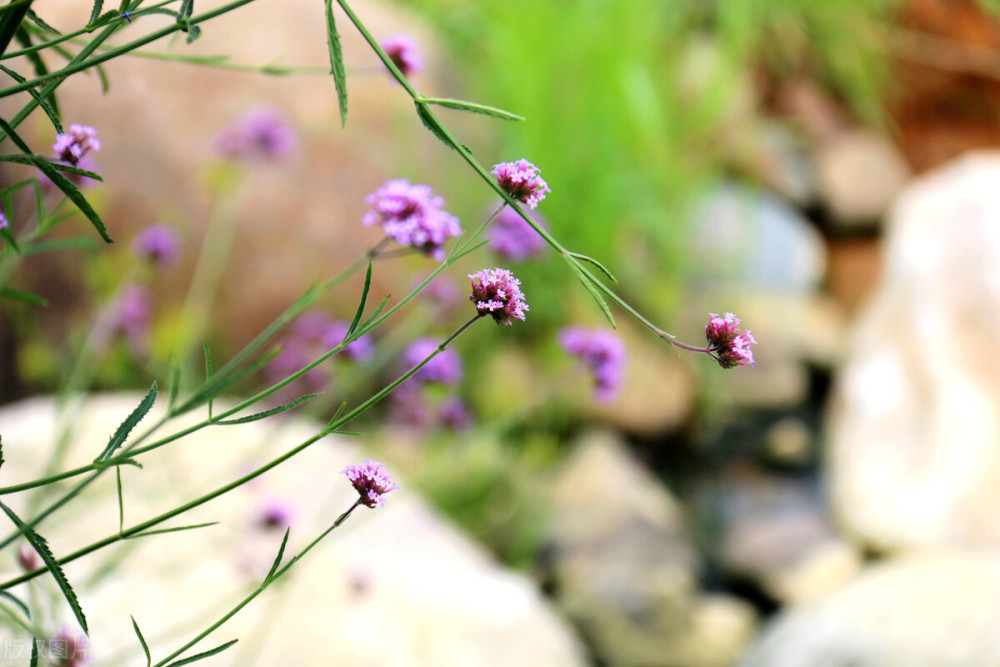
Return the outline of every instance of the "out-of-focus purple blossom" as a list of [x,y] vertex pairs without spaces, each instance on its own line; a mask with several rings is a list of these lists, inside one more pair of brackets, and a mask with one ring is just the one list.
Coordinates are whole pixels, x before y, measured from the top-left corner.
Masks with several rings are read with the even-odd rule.
[[[463,290],[454,282],[442,275],[437,277],[424,288],[420,296],[441,313],[447,313],[456,309],[464,300]],[[423,279],[418,279],[413,282],[414,289],[421,283]]]
[[133,240],[132,249],[137,256],[148,261],[155,266],[166,266],[174,263],[178,257],[180,246],[180,241],[176,231],[172,228],[162,224],[153,224],[140,231]]
[[[374,347],[371,338],[368,334],[364,334],[347,345],[338,355],[358,363],[362,363],[371,359],[374,353]],[[349,324],[343,321],[335,321],[328,325],[323,336],[323,344],[328,349],[338,346],[348,334]]]
[[308,343],[322,343],[331,324],[331,319],[328,314],[321,310],[314,309],[305,312],[298,316],[293,322],[290,327],[290,333],[294,337]]
[[559,334],[559,340],[564,350],[569,354],[582,360],[594,377],[596,400],[604,402],[612,400],[617,394],[623,379],[626,360],[625,346],[617,335],[606,331],[589,331],[581,327],[571,326],[562,329]]
[[393,482],[381,463],[368,460],[364,464],[348,466],[342,471],[347,477],[359,494],[362,504],[370,508],[384,505],[384,495],[398,488]]
[[401,73],[407,78],[412,75],[422,71],[422,60],[417,51],[416,43],[408,34],[396,34],[381,41],[380,45]]
[[749,330],[741,332],[739,328],[741,320],[732,313],[725,313],[721,316],[710,312],[710,321],[706,328],[706,337],[709,343],[710,353],[723,368],[731,368],[740,365],[755,365],[750,345],[758,343]]
[[90,646],[89,641],[84,635],[75,635],[67,628],[61,627],[56,636],[47,640],[47,652],[52,664],[56,667],[79,667],[88,663]]
[[0,211],[0,229],[8,229],[10,225],[8,220],[6,216]]
[[520,288],[520,281],[513,276],[509,270],[497,268],[483,270],[468,276],[471,280],[472,292],[469,298],[475,305],[480,315],[491,315],[499,325],[508,326],[512,323],[512,319],[524,320],[529,307]]
[[52,148],[57,158],[66,163],[76,166],[85,155],[92,151],[99,151],[102,145],[97,137],[97,132],[93,127],[76,124],[72,124],[67,132],[58,134]]
[[294,151],[298,145],[297,133],[287,121],[283,113],[276,109],[257,109],[249,111],[239,119],[222,129],[213,140],[217,152],[225,158],[249,161],[270,161],[278,159]]
[[515,162],[504,162],[496,164],[491,172],[501,187],[509,196],[533,209],[544,199],[547,193],[551,192],[546,182],[541,178],[539,169],[525,159],[521,159]]
[[[277,382],[300,370],[311,362],[319,355],[318,347],[301,338],[292,336],[284,341],[284,346],[281,351],[265,368],[265,374],[271,382]],[[308,386],[308,391],[316,392],[324,390],[330,382],[332,376],[328,369],[320,365],[308,370],[302,378]],[[290,394],[296,392],[293,388],[288,396],[282,394],[282,398],[290,398]],[[291,384],[286,389],[295,385]]]
[[40,566],[40,560],[38,555],[34,548],[27,544],[22,543],[19,547],[17,555],[18,563],[22,569],[28,572],[35,570]]
[[134,350],[141,350],[145,349],[152,313],[153,296],[149,289],[142,285],[134,284],[124,287],[111,307],[111,331],[125,336]]
[[[461,380],[463,373],[461,358],[455,349],[448,348],[438,354],[412,376],[414,380],[421,382],[433,382],[448,385],[456,384]],[[403,353],[403,361],[408,367],[412,367],[421,362],[438,347],[439,341],[432,338],[421,338],[412,342]]]
[[420,384],[407,382],[396,388],[389,396],[390,402],[389,420],[395,425],[415,429],[425,429],[431,426],[433,418],[431,407]]
[[[60,174],[80,189],[86,189],[102,182],[84,175],[65,171],[59,171]],[[63,160],[55,159],[53,162],[70,166],[74,166],[80,169],[100,174],[96,163],[91,155],[84,155],[76,164]],[[39,172],[38,177],[40,184],[44,190],[51,192],[59,189],[44,172]]]
[[370,208],[365,214],[362,221],[365,226],[380,225],[385,233],[400,245],[412,247],[439,261],[444,259],[445,254],[443,246],[447,239],[462,234],[458,219],[444,210],[444,198],[434,194],[429,185],[411,185],[407,179],[394,179],[388,181],[365,199]]
[[[496,217],[491,226],[491,239],[489,245],[491,249],[505,259],[511,261],[520,262],[542,253],[546,247],[546,241],[513,209],[505,206]],[[543,220],[538,213],[529,215],[538,224],[544,228]]]
[[256,521],[256,525],[266,530],[277,529],[283,529],[292,525],[295,513],[293,505],[288,500],[274,498],[270,500],[259,509]]
[[467,406],[464,401],[457,397],[453,397],[442,402],[440,409],[440,416],[443,424],[458,432],[466,431],[472,426],[473,420]]

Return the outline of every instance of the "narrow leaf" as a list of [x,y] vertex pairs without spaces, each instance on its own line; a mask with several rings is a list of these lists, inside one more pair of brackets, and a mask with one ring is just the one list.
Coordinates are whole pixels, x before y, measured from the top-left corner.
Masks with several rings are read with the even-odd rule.
[[313,393],[301,397],[272,409],[244,417],[234,419],[222,420],[215,422],[220,425],[231,425],[247,423],[264,419],[271,416],[293,409],[306,402],[320,395],[319,393]]
[[192,25],[188,22],[186,30],[187,34],[186,43],[190,44],[200,37],[202,33],[201,27],[197,25]]
[[610,280],[614,283],[618,282],[615,276],[599,261],[589,256],[573,252],[569,252],[570,256],[576,259],[590,263],[596,267]]
[[281,562],[286,547],[290,532],[290,528],[286,528],[282,541],[275,559],[271,567],[264,580],[265,582],[270,580],[271,578],[277,570]]
[[381,316],[385,309],[389,301],[390,297],[386,295],[373,312],[360,326],[363,331],[367,331],[372,322],[373,322]]
[[88,29],[93,28],[93,24],[97,21],[100,15],[103,8],[103,0],[94,0],[94,4],[92,8],[90,19],[88,21]]
[[615,328],[615,320],[607,303],[603,296],[593,283],[593,279],[588,276],[578,267],[571,264],[580,281],[590,294],[599,307],[611,326]]
[[362,293],[359,305],[345,337],[351,335],[357,328],[363,314],[367,299],[370,290],[372,274],[372,262],[369,261],[367,269]]
[[418,101],[415,103],[418,116],[425,127],[449,148],[457,151],[457,148],[445,133],[439,122],[422,102]]
[[172,365],[171,382],[167,408],[168,415],[172,410],[174,405],[179,391],[180,383],[180,375],[181,371],[180,366],[176,358],[172,358],[171,365]]
[[[211,353],[207,341],[202,340],[205,357],[206,381],[207,386],[211,384],[213,368]],[[208,417],[211,421],[213,410],[214,394],[210,393],[208,396]]]
[[222,652],[238,642],[238,639],[234,639],[217,647],[205,652],[177,661],[169,663],[166,667],[177,667],[199,661]]
[[340,416],[344,411],[346,409],[347,401],[345,400],[340,403],[335,413],[328,422],[323,431],[327,433],[332,432],[335,427],[335,423]]
[[189,19],[193,14],[193,10],[194,0],[183,0],[179,12],[178,20]]
[[111,437],[108,444],[102,452],[94,461],[99,462],[108,459],[115,450],[123,444],[132,430],[138,423],[149,411],[152,407],[155,401],[158,390],[157,383],[154,381],[147,393],[140,403],[126,419],[121,424]]
[[46,307],[48,306],[48,301],[42,297],[34,294],[3,287],[5,288],[0,288],[0,297],[4,297],[12,299],[26,302]]
[[125,539],[138,539],[150,536],[197,529],[217,525],[217,521],[210,522],[188,525],[177,527],[160,529],[145,531],[130,536]]
[[29,664],[29,667],[37,667],[39,658],[38,643],[38,639],[32,636],[32,651]]
[[342,127],[346,126],[346,121],[348,109],[348,98],[346,70],[344,66],[342,49],[339,35],[336,29],[333,7],[333,0],[325,0],[325,9],[329,52],[331,65],[331,74],[334,79],[339,108]]
[[[59,120],[57,113],[35,88],[27,88],[29,94],[42,109],[53,125],[57,133],[62,133],[63,129]],[[23,83],[27,80],[16,72],[4,66],[0,65],[0,71],[2,71],[19,83]]]
[[130,616],[133,625],[134,631],[141,645],[147,661],[147,667],[150,667],[151,663],[151,655],[148,646],[138,625],[134,617],[135,616]]
[[14,595],[9,592],[4,590],[0,590],[0,596],[4,597],[12,602],[25,614],[26,618],[30,619],[31,615],[30,610],[26,604]]
[[510,121],[525,121],[524,117],[505,110],[477,103],[448,98],[422,98],[423,102],[428,104],[465,111],[482,114]]
[[6,243],[10,245],[16,254],[20,255],[24,254],[12,232],[9,227],[6,227],[0,230],[0,236]]
[[270,362],[280,353],[281,349],[274,349],[263,355],[252,363],[242,369],[232,370],[226,375],[218,374],[212,383],[204,385],[190,398],[173,412],[175,416],[189,411],[203,404],[210,396],[222,394],[230,387],[236,384],[247,376],[252,374]]
[[29,9],[27,14],[28,19],[44,30],[57,35],[61,34],[61,33],[43,20],[32,10]]
[[3,8],[5,10],[0,18],[0,56],[5,52],[25,16],[30,9],[32,0],[24,0],[21,2],[12,2],[7,6]]
[[[49,74],[49,70],[38,51],[29,51],[25,56],[32,65],[35,75],[41,77]],[[22,47],[26,49],[33,47],[31,38],[32,34],[26,27],[26,22],[22,22],[15,34],[15,38]],[[57,100],[54,88],[49,95],[47,100],[51,107],[54,111],[57,118],[61,117]],[[26,17],[30,20],[34,21],[38,18],[30,9]]]
[[48,569],[52,574],[73,612],[78,622],[85,633],[89,634],[86,618],[75,594],[60,566],[50,550],[45,539],[26,524],[11,510],[0,501],[0,507],[17,527],[21,533],[42,559]]
[[119,533],[123,533],[124,519],[124,511],[121,476],[121,467],[116,465],[116,479],[119,514]]

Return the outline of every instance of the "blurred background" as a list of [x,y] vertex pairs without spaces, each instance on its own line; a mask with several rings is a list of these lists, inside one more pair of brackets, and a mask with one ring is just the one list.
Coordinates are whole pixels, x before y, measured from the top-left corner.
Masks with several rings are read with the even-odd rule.
[[[525,157],[540,167],[553,193],[537,209],[542,222],[570,249],[596,257],[616,274],[619,293],[654,322],[687,343],[700,344],[709,313],[735,312],[756,337],[755,366],[724,370],[704,355],[678,354],[618,311],[616,330],[628,353],[624,381],[612,401],[596,401],[587,371],[559,347],[559,330],[569,324],[611,331],[585,290],[551,250],[514,262],[487,247],[464,259],[372,339],[373,353],[359,360],[336,359],[299,388],[328,391],[302,414],[328,418],[341,400],[356,402],[397,374],[413,339],[441,340],[468,318],[467,273],[504,265],[519,277],[531,308],[527,321],[506,329],[480,323],[457,341],[458,376],[401,393],[362,418],[363,446],[501,563],[531,580],[579,643],[583,665],[1000,665],[1000,513],[1000,365],[994,352],[1000,340],[1000,18],[988,0],[721,0],[474,3],[454,0],[417,0],[356,7],[377,38],[405,32],[415,38],[425,66],[410,79],[421,93],[491,104],[527,117],[518,124],[442,109],[441,119],[486,165]],[[207,25],[201,40],[149,47],[158,54],[230,55],[233,63],[315,68],[283,77],[127,56],[106,65],[107,93],[96,75],[77,76],[59,90],[65,120],[97,127],[104,147],[95,158],[106,182],[86,190],[118,243],[3,260],[7,284],[44,296],[50,306],[0,301],[0,403],[58,392],[71,377],[90,390],[143,390],[178,358],[190,387],[197,381],[203,337],[220,361],[232,355],[312,284],[333,276],[381,239],[361,224],[366,196],[391,177],[429,184],[469,231],[497,204],[468,168],[421,127],[407,98],[341,14],[351,105],[345,130],[339,127],[319,7],[296,0],[274,6],[258,2]],[[286,153],[245,161],[220,153],[218,135],[249,111],[275,109],[297,139]],[[375,264],[372,300],[400,298],[435,267],[427,257],[412,256]],[[173,228],[181,239],[176,263],[154,271],[133,257],[130,240],[153,222]],[[361,283],[360,274],[320,303],[310,317],[321,327],[352,318]],[[148,289],[140,324],[97,336],[130,286]],[[36,2],[44,19],[67,31],[87,20],[87,2]],[[302,323],[280,335],[285,372],[301,366],[288,350],[318,351]],[[4,203],[12,228],[28,224],[33,200],[15,194]],[[55,137],[41,116],[21,133],[43,152]],[[97,237],[77,214],[55,229],[56,238]],[[266,370],[237,391],[247,395],[271,377]],[[4,164],[2,186],[26,175]],[[6,118],[20,107],[7,98],[0,107]]]

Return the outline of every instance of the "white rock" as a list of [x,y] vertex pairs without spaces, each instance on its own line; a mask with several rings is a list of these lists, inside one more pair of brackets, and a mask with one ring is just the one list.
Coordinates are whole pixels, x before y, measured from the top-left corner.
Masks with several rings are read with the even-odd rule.
[[878,222],[886,212],[895,197],[910,178],[910,170],[899,149],[884,137],[868,131],[852,131],[837,134],[826,142],[816,155],[817,175],[820,194],[831,210],[835,219],[845,224],[853,224]]

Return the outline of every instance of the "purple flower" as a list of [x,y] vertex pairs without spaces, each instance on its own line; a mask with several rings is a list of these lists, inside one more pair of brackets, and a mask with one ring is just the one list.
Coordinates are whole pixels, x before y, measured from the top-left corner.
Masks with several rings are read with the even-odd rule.
[[589,331],[580,327],[570,326],[562,329],[559,334],[560,344],[567,353],[582,360],[592,373],[595,381],[595,399],[604,402],[612,400],[616,395],[623,379],[626,358],[625,347],[619,337],[607,331]]
[[741,332],[738,325],[742,321],[732,313],[725,313],[721,318],[718,314],[710,313],[710,321],[706,328],[706,337],[709,344],[710,355],[717,360],[723,368],[730,368],[740,365],[755,365],[752,353],[748,346],[757,342],[749,330]]
[[296,132],[287,122],[282,112],[276,109],[257,109],[249,111],[239,119],[221,130],[214,139],[215,148],[224,158],[248,161],[268,161],[280,158],[297,149],[298,141]]
[[443,210],[444,199],[434,194],[429,185],[411,185],[407,179],[395,179],[388,181],[373,193],[367,196],[365,201],[371,208],[363,217],[364,226],[380,225],[387,235],[403,246],[410,246],[439,261],[443,260],[445,256],[443,245],[449,237],[456,237],[462,232],[457,218]]
[[[497,216],[492,224],[492,236],[489,245],[493,250],[503,258],[510,261],[521,262],[544,251],[546,244],[540,235],[514,210],[508,207],[504,207]],[[534,213],[530,216],[539,226],[544,226],[540,215]]]
[[545,197],[546,193],[552,192],[545,181],[540,177],[538,168],[525,159],[521,159],[516,162],[503,162],[495,165],[491,173],[497,180],[502,189],[512,198],[525,204],[533,210]]
[[10,225],[8,220],[6,216],[0,211],[0,229],[8,229]]
[[[373,355],[374,351],[370,336],[366,334],[354,340],[342,350],[338,354],[346,358],[359,363],[370,360]],[[323,335],[323,344],[328,349],[338,346],[346,337],[349,327],[348,323],[343,321],[335,321],[328,325]]]
[[89,662],[89,642],[85,635],[74,636],[66,627],[61,627],[56,636],[47,641],[47,648],[49,656],[52,660],[51,664],[57,667],[79,667]]
[[430,405],[425,396],[421,385],[412,383],[404,383],[395,389],[389,396],[391,408],[389,416],[392,423],[401,426],[420,429],[429,427],[432,420]]
[[153,296],[149,289],[142,285],[134,284],[124,288],[112,305],[111,330],[125,336],[134,349],[140,350],[145,347],[146,338],[151,319]]
[[[92,156],[88,154],[83,156],[77,163],[72,163],[68,161],[56,158],[52,158],[54,163],[77,167],[77,168],[96,173],[100,173]],[[75,173],[59,170],[59,173],[80,189],[84,189],[92,186],[100,182],[90,177]],[[42,187],[47,191],[53,191],[58,189],[48,176],[43,171],[39,175],[39,181]]]
[[467,406],[460,398],[455,397],[446,400],[440,404],[440,416],[443,423],[454,430],[459,432],[468,430],[472,426],[473,420]]
[[498,268],[481,270],[475,274],[467,276],[471,279],[472,293],[469,298],[475,305],[480,315],[491,315],[499,325],[509,326],[512,319],[524,320],[529,307],[520,288],[520,281],[513,276],[509,270]]
[[180,242],[176,231],[172,228],[164,225],[154,224],[145,228],[137,234],[132,243],[132,250],[137,256],[148,261],[155,266],[165,266],[175,262],[179,251]]
[[272,499],[259,509],[256,524],[260,527],[266,529],[283,529],[288,527],[292,524],[294,516],[294,509],[291,503],[284,500],[276,499]]
[[398,488],[392,481],[388,473],[384,471],[383,464],[369,460],[364,465],[348,466],[342,471],[347,477],[359,494],[361,499],[361,503],[370,508],[383,505],[384,501],[383,496],[389,492]]
[[18,562],[22,569],[28,572],[35,570],[40,566],[40,562],[39,557],[34,548],[27,544],[21,544],[18,549],[17,558]]
[[416,43],[409,35],[399,34],[388,37],[379,44],[405,78],[422,71],[422,61],[416,50]]
[[[439,353],[411,377],[420,382],[434,382],[447,385],[452,385],[457,383],[461,380],[463,373],[461,358],[455,350],[449,348]],[[439,342],[432,338],[422,338],[416,340],[408,346],[403,355],[404,363],[409,367],[414,366],[422,361],[438,347]]]
[[100,151],[101,144],[97,137],[97,132],[93,127],[76,124],[72,124],[67,132],[58,134],[52,148],[58,159],[64,162],[75,166],[90,151]]

